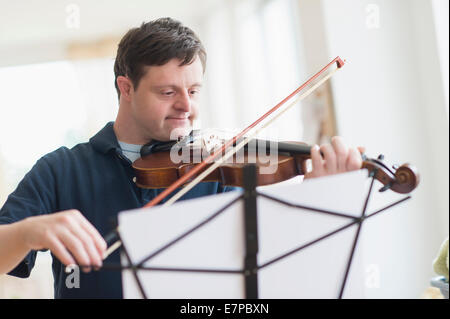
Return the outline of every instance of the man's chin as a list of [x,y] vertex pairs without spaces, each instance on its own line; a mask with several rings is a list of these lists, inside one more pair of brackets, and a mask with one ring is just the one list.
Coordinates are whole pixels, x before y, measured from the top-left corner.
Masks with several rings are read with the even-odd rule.
[[176,140],[180,137],[188,136],[192,129],[192,126],[188,125],[189,126],[183,126],[175,127],[171,129],[170,130],[169,136],[169,140]]

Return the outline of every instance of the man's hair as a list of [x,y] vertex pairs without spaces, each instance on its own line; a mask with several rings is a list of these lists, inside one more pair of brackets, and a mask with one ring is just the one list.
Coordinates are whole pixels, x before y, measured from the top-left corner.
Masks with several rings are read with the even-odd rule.
[[137,89],[141,78],[145,75],[144,67],[154,65],[158,66],[163,65],[175,57],[181,61],[180,66],[192,63],[197,56],[200,58],[204,72],[206,65],[206,52],[201,42],[194,32],[189,28],[184,26],[178,21],[171,18],[161,18],[143,24],[138,28],[130,29],[121,40],[118,46],[117,54],[114,66],[115,80],[115,86],[120,99],[120,91],[117,84],[117,76],[127,76],[132,82],[135,90]]

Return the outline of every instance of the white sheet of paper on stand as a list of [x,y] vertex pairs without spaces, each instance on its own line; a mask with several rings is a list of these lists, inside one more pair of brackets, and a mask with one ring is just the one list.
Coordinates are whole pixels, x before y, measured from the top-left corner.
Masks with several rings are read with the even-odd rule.
[[[337,298],[344,275],[357,227],[354,225],[339,233],[270,265],[258,272],[259,298]],[[171,206],[126,211],[119,214],[119,224],[121,237],[133,263],[137,263],[169,242],[207,218],[238,196],[240,192],[229,192],[175,203]],[[234,270],[243,269],[244,245],[243,205],[240,199],[213,220],[144,264],[148,267],[227,269]],[[258,215],[259,265],[350,223],[352,219],[328,215],[303,209],[292,208],[259,196],[257,202]],[[258,190],[263,193],[296,204],[357,216],[361,215],[370,182],[365,169],[352,172],[308,180],[300,184],[264,187]],[[150,271],[140,270],[138,275],[148,298],[244,298],[244,276],[239,274],[227,274]],[[364,290],[363,268],[361,264],[361,254],[357,245],[343,298],[363,298]],[[142,298],[131,270],[124,270],[122,276],[124,298]],[[128,265],[122,253],[122,265]]]

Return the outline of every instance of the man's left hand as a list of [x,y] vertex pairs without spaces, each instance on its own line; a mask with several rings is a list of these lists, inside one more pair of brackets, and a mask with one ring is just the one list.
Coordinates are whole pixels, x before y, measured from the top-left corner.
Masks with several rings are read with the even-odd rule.
[[[311,148],[311,154],[312,170],[308,172],[304,175],[304,178],[311,178],[330,175],[340,173],[356,170],[362,168],[362,159],[361,154],[365,151],[364,147],[352,148],[347,147],[341,137],[336,136],[331,139],[331,144],[326,143],[320,146],[316,145]],[[320,152],[324,155],[322,156]]]

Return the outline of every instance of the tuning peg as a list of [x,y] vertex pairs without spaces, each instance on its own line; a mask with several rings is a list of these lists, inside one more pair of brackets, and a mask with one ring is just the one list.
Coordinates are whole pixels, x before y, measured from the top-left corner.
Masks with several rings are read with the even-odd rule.
[[394,164],[393,166],[392,164],[392,168],[395,170],[396,170],[400,167],[399,166],[398,164]]
[[383,187],[379,189],[379,192],[383,192],[391,188],[392,184],[393,183],[389,183],[383,186]]
[[385,155],[381,154],[378,156],[378,160],[382,160],[380,161],[384,160],[384,156]]

